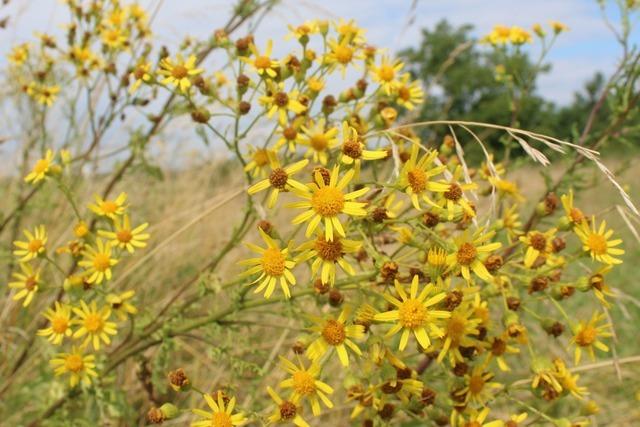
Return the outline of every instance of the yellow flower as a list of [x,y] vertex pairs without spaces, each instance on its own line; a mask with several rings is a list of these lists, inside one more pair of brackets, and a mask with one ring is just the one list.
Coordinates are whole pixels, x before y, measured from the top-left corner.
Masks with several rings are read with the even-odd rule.
[[582,350],[587,350],[592,361],[595,360],[594,347],[604,352],[608,352],[609,348],[598,338],[602,337],[611,337],[613,333],[609,332],[612,326],[610,323],[599,324],[606,320],[606,314],[595,312],[588,322],[580,321],[578,325],[572,327],[574,335],[571,340],[571,344],[575,344],[574,364],[578,365],[581,359]]
[[452,221],[458,212],[456,208],[460,209],[471,218],[475,217],[475,211],[468,200],[464,195],[464,191],[476,190],[478,186],[472,182],[462,182],[460,181],[463,170],[459,164],[455,169],[452,177],[448,182],[442,181],[439,182],[445,186],[432,190],[443,195],[436,205],[447,212],[447,220]]
[[313,92],[317,94],[318,93],[324,88],[325,84],[324,80],[321,79],[316,77],[310,77],[307,82],[309,89]]
[[255,148],[250,145],[250,152],[251,160],[244,166],[244,171],[251,174],[252,177],[262,176],[262,177],[266,176],[267,170],[266,166],[276,163],[276,153],[274,150],[262,148]]
[[516,354],[520,352],[518,348],[508,344],[506,333],[504,337],[494,337],[490,342],[489,354],[487,364],[491,359],[495,358],[499,369],[505,372],[511,371],[505,359],[505,354]]
[[410,157],[404,165],[401,171],[399,184],[411,199],[413,205],[416,209],[421,210],[420,199],[433,206],[437,206],[429,197],[426,191],[447,191],[449,186],[445,184],[430,181],[431,177],[438,175],[445,170],[446,166],[439,166],[431,167],[437,155],[437,151],[431,151],[427,153],[418,161],[418,154],[420,148],[418,144],[413,144]]
[[71,309],[78,317],[71,322],[80,326],[73,334],[74,339],[86,336],[81,346],[86,347],[90,342],[95,350],[99,350],[102,342],[108,345],[112,342],[109,336],[117,334],[116,324],[109,321],[111,310],[107,305],[98,310],[96,300],[92,301],[88,306],[83,299],[80,301],[81,307]]
[[308,184],[308,191],[300,191],[294,187],[293,190],[298,196],[307,200],[289,204],[288,207],[307,209],[292,220],[293,224],[299,224],[309,221],[305,234],[308,238],[316,229],[319,223],[323,220],[325,231],[325,239],[331,242],[334,238],[334,230],[339,236],[346,237],[344,229],[338,217],[341,213],[352,216],[366,216],[366,211],[364,207],[366,203],[351,201],[368,193],[369,188],[365,187],[355,191],[346,193],[344,191],[354,176],[354,170],[350,170],[344,174],[342,178],[339,178],[339,167],[335,166],[330,175],[330,183],[326,184],[319,170],[314,173],[314,183]]
[[471,336],[478,336],[480,332],[479,327],[482,320],[474,317],[475,311],[473,306],[467,302],[464,302],[451,313],[451,317],[447,320],[444,326],[444,332],[442,348],[436,361],[441,362],[447,353],[449,353],[449,360],[452,366],[459,362],[464,362],[464,358],[460,350],[463,347],[473,347],[477,345],[479,341]]
[[308,20],[298,26],[288,25],[288,29],[291,31],[285,36],[285,39],[289,39],[294,38],[298,40],[303,44],[306,44],[308,41],[308,37],[311,35],[319,32],[319,27],[317,22]]
[[542,24],[537,23],[532,26],[533,33],[534,32],[538,37],[543,38],[545,37],[546,33],[541,25]]
[[253,185],[246,191],[251,195],[271,187],[271,191],[267,205],[269,208],[273,208],[276,203],[280,192],[287,192],[292,188],[296,188],[300,191],[306,191],[308,187],[290,177],[304,168],[308,164],[308,160],[304,159],[284,168],[282,168],[277,160],[273,160],[272,171],[267,179],[260,181]]
[[382,205],[375,208],[371,215],[372,220],[377,223],[381,223],[387,220],[397,218],[400,212],[406,203],[402,200],[396,202],[396,193],[391,193],[385,197]]
[[347,351],[347,347],[351,349],[357,356],[362,356],[361,350],[351,339],[363,339],[365,332],[363,325],[347,325],[346,322],[349,314],[349,310],[346,306],[341,312],[337,319],[331,317],[327,319],[315,316],[309,316],[316,325],[309,328],[319,334],[319,337],[310,344],[306,351],[307,356],[314,362],[320,360],[331,348],[335,348],[339,359],[342,365],[346,367],[349,365],[349,357]]
[[160,64],[161,69],[157,72],[165,78],[160,82],[165,85],[169,84],[175,87],[178,87],[182,93],[187,93],[192,84],[191,81],[191,77],[203,73],[202,69],[196,67],[196,63],[197,59],[195,55],[190,55],[186,62],[182,56],[183,55],[178,54],[175,61],[168,57],[161,59]]
[[13,64],[18,65],[22,65],[28,59],[29,55],[29,45],[26,43],[25,43],[14,46],[8,56],[9,61]]
[[40,280],[40,269],[34,271],[32,266],[26,263],[21,263],[20,266],[22,273],[17,272],[13,272],[12,276],[17,280],[9,283],[9,287],[13,289],[20,289],[13,297],[14,302],[23,298],[24,298],[23,307],[27,307],[29,305],[39,288]]
[[95,355],[84,355],[80,349],[74,346],[70,353],[60,353],[49,362],[54,369],[56,377],[68,373],[70,374],[69,383],[71,387],[75,387],[80,381],[86,386],[90,385],[91,381],[91,377],[99,376],[95,370]]
[[344,272],[350,275],[354,275],[355,271],[345,258],[345,254],[357,252],[361,248],[361,243],[356,241],[344,239],[334,236],[334,240],[327,240],[321,233],[317,238],[301,245],[296,250],[303,251],[298,257],[299,261],[302,262],[313,259],[311,267],[312,276],[316,276],[320,271],[320,277],[323,283],[328,284],[332,286],[335,282],[336,272],[336,263],[340,266]]
[[123,321],[127,320],[129,314],[134,315],[138,312],[137,308],[128,302],[131,299],[135,296],[135,291],[131,290],[116,294],[108,294],[105,298],[106,301],[110,306],[113,311],[119,319],[119,320]]
[[387,56],[382,56],[380,66],[371,66],[371,72],[373,80],[378,83],[386,95],[390,95],[397,85],[396,77],[405,65],[400,60],[390,61]]
[[91,246],[87,245],[86,250],[82,252],[83,258],[79,263],[79,265],[85,268],[88,275],[87,282],[99,284],[106,278],[106,280],[110,280],[112,276],[111,267],[115,265],[118,261],[112,257],[112,250],[111,243],[109,242],[104,243],[102,239],[98,238],[96,240],[97,249],[95,249]]
[[301,145],[305,145],[309,147],[304,157],[313,157],[314,162],[319,162],[323,165],[327,164],[329,151],[337,145],[338,141],[336,137],[338,133],[338,129],[334,127],[327,129],[325,127],[326,122],[324,118],[317,120],[314,126],[313,122],[308,126],[301,126],[304,137],[300,142]]
[[356,44],[360,44],[366,41],[364,36],[365,30],[357,25],[355,20],[351,19],[347,21],[341,18],[338,23],[334,22],[334,24],[336,31],[339,35],[339,40],[347,39],[347,40]]
[[13,244],[18,248],[13,251],[14,255],[20,257],[19,261],[23,262],[31,260],[37,257],[41,254],[44,254],[46,249],[45,246],[47,242],[47,235],[44,224],[34,228],[33,234],[28,230],[23,230],[24,235],[27,237],[28,241],[14,241]]
[[526,200],[521,194],[517,184],[515,182],[503,179],[496,177],[490,176],[487,178],[492,187],[493,187],[498,191],[499,196],[510,196],[516,201],[521,203]]
[[458,268],[466,281],[471,281],[471,270],[481,279],[485,281],[490,281],[492,277],[482,262],[481,256],[498,249],[503,245],[499,242],[485,243],[495,235],[495,230],[482,235],[483,228],[479,228],[470,236],[467,229],[460,235],[454,239],[456,251],[448,255],[447,262],[457,270]]
[[291,377],[279,383],[280,388],[292,388],[292,398],[297,401],[305,398],[309,400],[312,410],[313,415],[317,416],[321,414],[320,399],[324,403],[327,408],[333,408],[333,404],[327,396],[333,393],[333,389],[327,384],[317,379],[320,373],[320,365],[316,362],[312,362],[308,368],[305,368],[303,363],[299,360],[299,366],[281,356],[280,357],[281,363],[284,370],[291,374]]
[[274,149],[277,150],[286,145],[287,149],[290,153],[295,153],[296,151],[297,144],[300,144],[302,139],[302,134],[300,131],[300,126],[305,117],[301,116],[297,117],[288,124],[283,125],[279,126],[277,133],[282,136],[275,142]]
[[409,337],[412,333],[422,348],[427,350],[431,345],[429,334],[441,338],[445,332],[437,325],[438,319],[444,319],[451,316],[450,312],[442,310],[434,310],[429,307],[436,305],[446,297],[445,292],[434,292],[435,288],[432,283],[425,285],[418,295],[419,279],[416,274],[412,280],[409,296],[399,281],[395,279],[395,288],[400,299],[386,293],[382,296],[396,308],[387,312],[376,314],[374,318],[376,321],[391,322],[397,323],[386,333],[385,337],[391,337],[402,330],[399,346],[399,351],[404,351],[407,345]]
[[88,226],[85,221],[82,221],[82,220],[75,224],[73,229],[74,235],[78,238],[82,238],[86,236],[89,232],[90,231]]
[[290,271],[297,263],[290,257],[289,248],[280,249],[278,244],[260,228],[257,228],[260,234],[267,247],[263,248],[247,242],[246,246],[261,256],[240,261],[239,265],[253,266],[240,275],[241,277],[250,276],[260,273],[260,276],[250,284],[260,282],[254,293],[258,293],[264,291],[265,298],[269,299],[273,292],[278,281],[286,299],[291,297],[289,285],[295,285],[296,281],[295,276]]
[[113,50],[117,50],[124,46],[127,41],[127,35],[123,33],[121,29],[116,27],[110,28],[103,28],[101,32],[101,38],[104,45]]
[[49,327],[37,330],[37,335],[47,337],[47,339],[55,345],[61,344],[64,338],[72,335],[71,324],[71,309],[68,305],[55,301],[55,310],[50,307],[43,313],[44,317],[49,321],[50,325]]
[[584,396],[589,394],[586,387],[578,385],[579,375],[572,375],[562,359],[557,358],[553,360],[556,373],[555,375],[557,380],[565,391],[567,391],[577,398],[582,399]]
[[298,100],[299,96],[299,92],[296,90],[287,93],[284,86],[284,82],[276,83],[268,82],[269,89],[268,94],[260,97],[259,102],[264,105],[267,111],[267,117],[272,118],[274,114],[278,113],[278,122],[283,126],[288,122],[288,112],[292,112],[295,114],[300,114],[305,111],[307,107]]
[[558,21],[552,21],[549,21],[549,24],[553,30],[555,34],[559,34],[559,33],[568,31],[570,29],[566,25]]
[[150,235],[142,232],[148,227],[148,223],[144,223],[132,229],[128,215],[124,214],[121,220],[117,217],[113,219],[114,231],[99,230],[98,235],[107,239],[108,239],[113,247],[117,247],[124,250],[125,249],[130,253],[134,253],[134,248],[144,248],[147,244],[145,241],[149,239]]
[[412,76],[408,73],[403,73],[395,87],[396,103],[410,111],[414,109],[415,106],[423,103],[424,99],[424,92],[422,87],[420,81],[410,81]]
[[509,38],[512,44],[517,45],[521,45],[527,43],[532,43],[532,37],[529,32],[522,28],[517,26],[513,26],[510,30],[510,34]]
[[519,240],[526,245],[526,250],[524,258],[524,265],[529,268],[534,264],[538,257],[542,257],[546,259],[553,251],[553,246],[552,242],[557,230],[553,228],[543,233],[536,231],[529,231],[525,236],[520,236]]
[[570,188],[569,193],[561,196],[561,201],[563,208],[565,212],[565,218],[568,223],[574,226],[581,225],[586,218],[582,211],[574,206],[574,199],[573,190]]
[[493,373],[484,371],[485,365],[476,365],[469,374],[464,374],[464,379],[465,383],[464,387],[455,392],[456,396],[464,397],[464,403],[471,403],[480,406],[484,405],[493,398],[494,394],[491,390],[501,389],[502,387],[499,383],[490,381],[494,377]]
[[386,158],[389,153],[385,150],[366,150],[365,145],[362,139],[358,134],[356,129],[349,125],[347,121],[343,121],[342,128],[342,137],[343,141],[340,159],[342,163],[355,166],[356,176],[359,174],[362,160],[376,160]]
[[56,85],[50,85],[40,84],[33,82],[28,85],[27,94],[33,98],[39,103],[48,107],[52,106],[60,90],[60,87]]
[[242,412],[234,414],[233,412],[236,402],[236,397],[231,397],[226,404],[222,392],[218,392],[217,397],[217,402],[213,397],[208,394],[202,394],[205,400],[212,412],[208,412],[200,409],[192,409],[193,413],[205,418],[191,423],[191,427],[228,427],[245,425],[248,421]]
[[267,76],[273,78],[277,76],[276,70],[279,65],[279,61],[271,59],[273,44],[272,40],[268,40],[263,54],[260,53],[254,43],[250,44],[249,48],[253,56],[253,58],[242,57],[241,60],[253,66],[257,73],[263,77]]
[[126,208],[125,204],[127,197],[126,193],[121,192],[115,200],[106,200],[97,195],[94,196],[96,201],[96,203],[88,205],[89,209],[99,216],[105,216],[113,220],[118,216],[123,214]]
[[[344,37],[341,41],[333,40],[328,40],[329,52],[324,55],[323,63],[329,66],[329,71],[333,71],[337,65],[340,67],[343,78],[345,77],[347,68],[356,60],[364,59],[364,57],[350,41],[349,38]],[[354,66],[353,68],[358,68]]]
[[129,89],[129,93],[132,94],[140,87],[143,82],[147,83],[152,80],[151,69],[151,63],[145,60],[140,60],[134,69],[131,73],[131,77],[134,79],[134,82]]
[[34,165],[30,173],[24,178],[25,182],[30,182],[34,184],[44,179],[51,168],[53,162],[54,154],[52,150],[48,149],[46,153],[44,158],[38,160]]
[[595,217],[592,216],[590,228],[585,219],[581,224],[573,229],[583,244],[583,250],[591,255],[591,258],[602,263],[612,265],[617,264],[621,264],[623,260],[613,257],[625,254],[625,250],[614,247],[622,244],[622,239],[607,240],[614,234],[612,229],[607,230],[606,225],[606,221],[602,221],[599,228],[596,231],[596,224]]
[[[270,415],[268,419],[270,423],[292,423],[299,427],[310,427],[308,423],[301,417],[302,407],[297,399],[293,398],[289,400],[283,400],[272,388],[268,386],[267,391],[277,406],[274,410],[272,415]],[[205,426],[197,426],[201,427]]]
[[506,44],[510,41],[511,33],[511,29],[503,25],[495,25],[491,33],[487,36],[487,40],[494,45],[502,45]]
[[521,222],[518,210],[518,205],[514,204],[509,207],[505,209],[502,214],[501,221],[502,221],[501,226],[507,231],[507,235],[509,243],[512,243],[513,239],[520,236],[522,232],[521,228],[523,224]]

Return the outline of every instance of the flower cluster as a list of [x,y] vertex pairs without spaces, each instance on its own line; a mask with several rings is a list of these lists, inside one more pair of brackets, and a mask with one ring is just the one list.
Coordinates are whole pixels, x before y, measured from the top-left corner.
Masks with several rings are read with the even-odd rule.
[[[112,337],[118,333],[118,324],[124,322],[137,313],[137,308],[131,303],[135,295],[135,290],[120,290],[109,285],[112,278],[112,270],[122,257],[145,247],[150,236],[146,231],[148,224],[132,225],[128,211],[127,195],[122,193],[113,199],[104,199],[96,195],[94,203],[89,204],[87,211],[83,216],[76,206],[66,181],[65,154],[55,155],[50,149],[43,158],[36,161],[31,172],[25,177],[25,181],[37,185],[50,180],[56,182],[61,190],[68,196],[77,220],[71,231],[74,238],[58,248],[51,248],[46,225],[24,230],[24,240],[16,240],[14,254],[19,264],[19,271],[13,272],[14,281],[9,283],[9,287],[16,290],[12,299],[23,301],[23,306],[27,308],[35,299],[40,307],[52,304],[41,313],[46,323],[37,331],[37,335],[44,337],[54,346],[71,345],[70,351],[57,354],[51,361],[57,375],[68,374],[71,387],[75,387],[79,382],[89,386],[92,377],[96,377],[96,355],[91,353],[111,344]],[[58,273],[64,274],[62,281]]]

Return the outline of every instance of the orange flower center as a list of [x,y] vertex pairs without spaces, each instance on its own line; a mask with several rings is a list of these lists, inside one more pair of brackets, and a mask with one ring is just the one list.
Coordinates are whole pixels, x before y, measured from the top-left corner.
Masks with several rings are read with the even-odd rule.
[[318,255],[322,260],[335,262],[336,261],[343,256],[343,246],[340,240],[334,237],[334,241],[326,241],[323,237],[319,237],[316,241],[314,247]]
[[265,56],[258,56],[255,60],[254,64],[256,68],[261,69],[266,69],[270,68],[271,64],[271,61],[269,57]]
[[345,327],[344,324],[332,319],[327,321],[322,331],[322,335],[326,342],[334,347],[343,343],[346,337]]
[[455,201],[459,200],[462,196],[462,191],[461,187],[457,184],[455,183],[451,183],[448,190],[443,193],[443,195],[446,199],[450,200]]
[[447,324],[446,331],[448,336],[452,339],[453,343],[457,344],[465,333],[466,325],[466,320],[462,317],[455,315],[453,315],[449,320]]
[[269,247],[264,253],[262,259],[262,266],[264,271],[267,275],[272,276],[279,277],[284,273],[285,269],[285,263],[286,259],[279,249]]
[[293,389],[299,394],[304,396],[311,395],[315,392],[316,388],[315,385],[315,381],[312,375],[311,375],[306,371],[298,371],[293,374]]
[[55,334],[61,334],[63,333],[68,329],[69,323],[67,318],[62,316],[57,316],[52,318],[51,323],[51,328]]
[[399,319],[401,324],[406,328],[414,329],[423,326],[428,316],[427,310],[424,306],[422,302],[414,298],[410,298],[403,302],[399,309]]
[[320,215],[324,217],[331,217],[337,215],[344,209],[345,203],[345,199],[343,193],[335,187],[326,186],[318,189],[314,193],[311,200],[311,203],[315,211]]
[[122,243],[128,243],[132,240],[133,236],[131,231],[127,229],[124,229],[117,232],[116,235],[117,240]]
[[232,427],[233,425],[230,415],[223,411],[224,412],[215,412],[212,414],[211,425],[213,427]]
[[530,238],[531,246],[535,249],[539,251],[544,251],[546,247],[546,240],[545,236],[540,233],[533,233]]
[[410,90],[405,86],[403,86],[398,89],[398,94],[399,98],[405,101],[411,100],[410,99],[411,95],[410,94]]
[[426,188],[427,184],[427,176],[425,172],[419,169],[414,169],[409,171],[407,176],[409,184],[413,192],[418,194],[423,192]]
[[105,201],[101,203],[101,210],[106,214],[112,214],[116,212],[118,208],[118,205],[113,201]]
[[607,253],[607,244],[606,240],[604,236],[600,234],[589,234],[587,241],[587,245],[592,252],[597,255],[603,255]]
[[188,70],[185,66],[181,65],[177,65],[172,69],[171,73],[172,77],[179,80],[185,78],[188,74]]
[[297,408],[295,404],[289,401],[284,401],[280,404],[279,409],[280,415],[283,421],[284,420],[290,420],[294,418],[295,418],[297,412]]
[[37,253],[43,247],[43,243],[42,240],[38,239],[34,239],[28,242],[28,251],[33,253]]
[[34,290],[37,284],[38,284],[37,277],[35,276],[29,276],[25,281],[25,288],[30,291]]
[[569,211],[569,216],[572,222],[577,224],[578,223],[582,222],[583,218],[584,220],[584,215],[580,209],[575,208],[571,208],[570,213]]
[[378,72],[378,76],[382,81],[389,82],[393,80],[395,76],[395,72],[394,68],[390,65],[389,64],[385,64],[380,66],[380,68]]
[[69,371],[76,373],[82,371],[84,367],[84,363],[82,357],[76,354],[71,354],[66,357],[65,362],[65,368]]
[[485,384],[485,381],[482,375],[475,375],[470,377],[469,382],[469,389],[470,393],[476,395],[480,393],[483,389]]
[[93,267],[94,267],[96,271],[103,272],[107,270],[110,266],[110,259],[109,255],[102,253],[97,253],[94,258],[93,263]]
[[322,151],[326,149],[328,145],[328,140],[325,136],[324,134],[317,134],[310,137],[310,144],[313,149],[317,151]]
[[45,159],[39,159],[35,164],[33,168],[33,171],[38,174],[45,173],[49,168],[49,161]]
[[472,263],[475,259],[477,254],[477,250],[473,244],[466,242],[460,246],[456,255],[458,263],[462,265],[468,265]]
[[334,51],[335,56],[338,62],[345,64],[349,63],[352,60],[353,56],[353,50],[350,48],[346,46],[337,46]]
[[104,324],[104,320],[99,314],[95,313],[89,313],[84,320],[84,326],[89,332],[94,333],[99,331],[103,328]]
[[267,151],[264,149],[259,149],[253,154],[253,159],[257,166],[261,167],[262,166],[266,165],[269,161],[269,157]]
[[580,330],[576,336],[575,340],[578,345],[584,347],[589,346],[594,343],[596,339],[597,333],[596,329],[591,326],[586,326]]

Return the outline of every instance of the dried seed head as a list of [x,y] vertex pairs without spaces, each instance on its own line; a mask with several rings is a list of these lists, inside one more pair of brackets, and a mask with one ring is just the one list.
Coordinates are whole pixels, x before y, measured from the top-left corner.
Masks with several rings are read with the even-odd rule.
[[489,272],[494,273],[499,270],[502,266],[503,264],[503,260],[502,256],[493,254],[489,256],[484,263],[485,266]]
[[516,297],[510,296],[511,297],[507,297],[507,305],[509,309],[513,311],[517,311],[519,308],[521,303],[520,299]]
[[333,307],[339,307],[344,301],[344,297],[342,293],[337,289],[336,290],[335,288],[330,290],[329,295],[329,304]]

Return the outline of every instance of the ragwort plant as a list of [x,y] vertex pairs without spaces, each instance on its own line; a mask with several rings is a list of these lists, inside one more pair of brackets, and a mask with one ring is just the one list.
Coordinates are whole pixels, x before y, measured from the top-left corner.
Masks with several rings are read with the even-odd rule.
[[[65,198],[75,218],[63,240],[52,237],[47,223],[26,227],[14,240],[10,295],[39,326],[13,358],[9,372],[19,375],[36,337],[46,343],[54,387],[45,401],[49,407],[26,418],[32,425],[69,421],[87,416],[70,402],[99,401],[117,386],[124,363],[182,336],[198,337],[229,369],[215,380],[190,373],[188,365],[153,374],[173,388],[145,411],[147,422],[221,427],[270,424],[321,425],[392,425],[515,426],[538,422],[559,426],[586,425],[599,406],[575,373],[610,354],[613,332],[608,310],[617,303],[606,275],[624,261],[621,233],[608,227],[605,219],[576,205],[573,190],[548,192],[528,218],[526,198],[509,175],[509,161],[497,162],[489,152],[483,164],[473,167],[465,161],[461,143],[484,145],[473,129],[483,127],[501,132],[539,163],[550,162],[537,144],[557,151],[576,150],[576,155],[598,162],[595,149],[512,127],[442,120],[411,124],[411,111],[428,97],[399,61],[366,42],[365,31],[349,20],[334,22],[311,20],[289,28],[287,54],[275,55],[274,41],[230,36],[244,22],[269,10],[272,2],[241,1],[227,26],[205,42],[186,41],[176,53],[154,47],[147,12],[136,4],[94,0],[86,3],[66,0],[71,17],[63,40],[44,34],[11,50],[9,73],[20,82],[21,96],[34,107],[40,127],[23,151],[28,160],[33,150],[42,154],[23,175],[27,191],[1,225],[23,223],[23,210],[35,193],[52,186]],[[242,168],[246,185],[217,199],[214,208],[245,194],[245,207],[222,248],[188,282],[162,290],[174,295],[171,305],[153,310],[135,296],[142,282],[122,288],[127,271],[118,267],[128,257],[139,257],[153,241],[147,222],[131,208],[127,191],[115,192],[124,174],[136,161],[151,169],[144,149],[170,118],[189,114],[200,136],[219,141]],[[107,176],[104,191],[83,203],[76,184],[113,121],[130,109],[145,110],[151,126],[146,133],[137,131],[125,149],[130,155]],[[243,355],[233,344],[243,322],[270,327],[262,307],[280,311],[283,330],[300,332],[291,348],[267,337],[268,352]],[[483,40],[508,56],[537,37],[544,49],[568,28],[554,21],[549,30],[498,26]],[[72,125],[65,140],[46,132],[47,117],[57,105],[67,102],[90,113],[89,143],[72,145]],[[438,128],[441,141],[434,145],[421,140],[413,130],[418,127]],[[233,265],[237,275],[209,282],[222,262]],[[101,406],[91,423],[107,424],[119,414]],[[98,84],[108,87],[103,116],[95,110]],[[211,68],[203,61],[214,49],[222,54],[226,65]],[[518,84],[505,68],[496,71],[516,93]],[[573,299],[591,307],[592,316],[578,316]],[[157,358],[177,357],[181,348],[169,345]],[[163,92],[168,95],[158,114],[149,110]],[[566,402],[568,410],[556,410],[555,402]],[[334,96],[336,84],[351,84]],[[69,100],[87,95],[87,105]],[[615,361],[619,364],[637,361],[634,357]],[[8,383],[0,393],[18,385]]]

